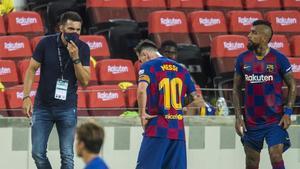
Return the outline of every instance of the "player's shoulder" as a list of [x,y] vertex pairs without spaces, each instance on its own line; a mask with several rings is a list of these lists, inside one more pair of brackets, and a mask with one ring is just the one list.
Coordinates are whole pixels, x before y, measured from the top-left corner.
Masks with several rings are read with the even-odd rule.
[[277,50],[273,48],[270,48],[270,53],[271,53],[279,59],[286,59],[287,58],[284,54]]
[[252,51],[248,50],[245,51],[241,53],[237,56],[237,59],[242,59],[252,53]]

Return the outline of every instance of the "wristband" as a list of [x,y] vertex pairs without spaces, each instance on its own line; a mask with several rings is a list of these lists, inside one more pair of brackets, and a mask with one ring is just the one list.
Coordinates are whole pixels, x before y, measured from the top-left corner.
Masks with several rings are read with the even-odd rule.
[[284,110],[284,114],[290,116],[292,115],[293,111],[293,109],[289,107],[285,107]]
[[30,98],[29,94],[28,96],[24,96],[22,99],[23,101],[28,98]]
[[73,59],[73,64],[79,64],[81,62],[79,58],[74,60]]

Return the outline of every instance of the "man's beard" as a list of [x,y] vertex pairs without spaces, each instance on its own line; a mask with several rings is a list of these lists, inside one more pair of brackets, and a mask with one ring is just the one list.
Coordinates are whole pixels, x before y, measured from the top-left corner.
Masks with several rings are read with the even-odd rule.
[[247,46],[248,50],[253,51],[257,50],[259,48],[259,44],[256,44],[251,41],[249,41]]

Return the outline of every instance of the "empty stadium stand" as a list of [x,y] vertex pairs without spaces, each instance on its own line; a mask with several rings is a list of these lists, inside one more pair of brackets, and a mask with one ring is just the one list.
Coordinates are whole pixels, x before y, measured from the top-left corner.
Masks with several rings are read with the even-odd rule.
[[191,12],[199,10],[203,10],[204,8],[204,0],[166,0],[168,9],[172,10],[176,10],[184,12],[187,14]]

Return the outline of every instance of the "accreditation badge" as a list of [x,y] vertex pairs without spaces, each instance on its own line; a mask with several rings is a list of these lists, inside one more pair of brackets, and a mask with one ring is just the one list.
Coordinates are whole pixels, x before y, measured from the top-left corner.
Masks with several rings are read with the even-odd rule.
[[68,80],[62,79],[58,79],[56,85],[55,91],[55,95],[54,98],[60,100],[66,100],[67,96],[68,82]]

